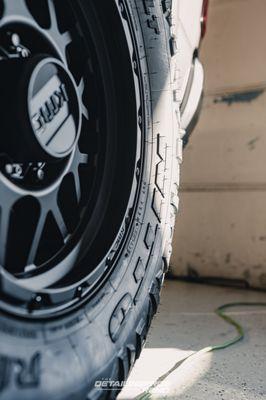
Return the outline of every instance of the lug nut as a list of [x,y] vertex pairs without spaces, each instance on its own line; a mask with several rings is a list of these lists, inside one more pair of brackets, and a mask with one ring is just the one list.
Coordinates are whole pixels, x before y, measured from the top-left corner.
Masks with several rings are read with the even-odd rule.
[[11,39],[12,45],[16,47],[20,45],[20,38],[18,34],[16,33],[10,33],[11,37]]

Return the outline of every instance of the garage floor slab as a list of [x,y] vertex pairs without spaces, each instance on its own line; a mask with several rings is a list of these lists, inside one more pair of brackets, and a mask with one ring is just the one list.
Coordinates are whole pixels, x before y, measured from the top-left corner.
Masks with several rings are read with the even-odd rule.
[[[234,328],[214,314],[214,310],[225,303],[238,302],[266,302],[266,293],[232,288],[227,288],[172,281],[167,281],[164,288],[159,312],[154,321],[145,347],[131,374],[127,385],[119,396],[120,400],[129,400],[134,399],[151,386],[160,377],[167,372],[178,362],[193,352],[198,351],[207,346],[223,343],[236,335]],[[227,313],[239,322],[245,328],[245,337],[243,341],[227,349],[205,354],[201,354],[187,360],[151,391],[151,399],[210,400],[266,400],[266,307],[250,307],[246,306],[233,308]]]

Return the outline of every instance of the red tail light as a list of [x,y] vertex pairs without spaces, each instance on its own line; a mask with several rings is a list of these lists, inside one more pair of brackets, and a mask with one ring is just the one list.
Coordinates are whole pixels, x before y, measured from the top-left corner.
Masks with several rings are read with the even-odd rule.
[[205,36],[207,27],[208,11],[209,0],[203,0],[202,18],[201,21],[201,38],[203,38]]

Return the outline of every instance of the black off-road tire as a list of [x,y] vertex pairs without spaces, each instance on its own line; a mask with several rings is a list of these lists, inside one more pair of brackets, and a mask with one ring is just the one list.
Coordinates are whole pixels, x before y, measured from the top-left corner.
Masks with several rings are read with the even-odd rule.
[[180,137],[177,75],[178,52],[171,15],[171,0],[113,0],[116,4],[128,41],[134,44],[135,48],[130,47],[133,67],[143,90],[141,95],[144,109],[143,115],[139,117],[139,127],[145,135],[144,145],[145,163],[141,180],[140,193],[132,227],[123,251],[112,273],[97,294],[74,311],[62,316],[44,320],[23,319],[1,311],[0,319],[0,400],[57,400],[112,399],[119,393],[111,388],[104,390],[96,383],[105,378],[115,381],[122,381],[126,380],[135,361],[139,357],[149,329],[150,324],[159,304],[160,292],[172,250],[171,245],[176,214],[178,206],[179,169],[182,157],[182,141]]

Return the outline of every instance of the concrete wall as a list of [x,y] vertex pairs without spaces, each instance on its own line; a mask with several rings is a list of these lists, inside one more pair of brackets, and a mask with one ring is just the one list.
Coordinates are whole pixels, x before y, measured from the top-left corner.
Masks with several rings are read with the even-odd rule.
[[199,124],[185,152],[181,184],[181,208],[179,213],[174,241],[174,252],[171,263],[171,270],[176,275],[193,275],[231,278],[245,281],[256,287],[266,288],[266,58],[266,0],[211,0],[208,31],[200,55],[205,65],[206,77],[203,110]]

